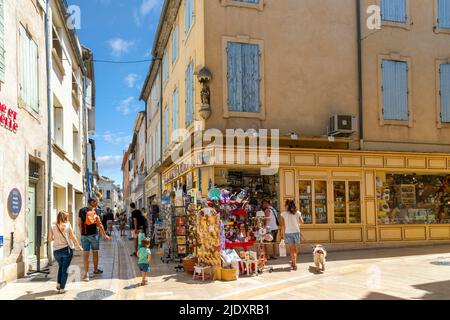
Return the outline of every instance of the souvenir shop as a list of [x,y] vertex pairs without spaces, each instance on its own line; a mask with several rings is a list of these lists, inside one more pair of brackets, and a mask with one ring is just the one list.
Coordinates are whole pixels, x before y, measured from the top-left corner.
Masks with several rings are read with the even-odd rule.
[[[237,280],[240,275],[256,275],[267,270],[271,272],[271,268],[266,268],[263,244],[273,240],[270,230],[265,227],[266,221],[265,213],[261,211],[261,203],[263,199],[270,199],[274,207],[277,207],[277,196],[278,176],[265,177],[260,175],[258,171],[241,171],[221,169],[215,169],[214,186],[210,183],[209,192],[202,192],[196,188],[188,189],[186,184],[180,183],[191,179],[180,179],[175,185],[174,191],[165,191],[162,197],[162,218],[155,228],[155,242],[161,249],[163,263],[175,262],[180,263],[176,270],[183,270],[192,275],[194,279],[207,279],[228,281]],[[199,185],[198,181],[189,186]]]

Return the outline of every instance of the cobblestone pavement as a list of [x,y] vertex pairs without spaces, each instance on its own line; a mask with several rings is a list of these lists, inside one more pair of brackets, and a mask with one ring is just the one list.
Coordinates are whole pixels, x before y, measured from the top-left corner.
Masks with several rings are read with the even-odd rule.
[[38,277],[21,279],[0,289],[0,299],[5,300],[113,300],[117,299],[136,300],[173,300],[193,299],[246,300],[259,299],[263,300],[344,299],[441,299],[450,300],[450,245],[429,246],[402,248],[361,250],[329,253],[327,271],[323,274],[314,274],[312,266],[312,256],[308,253],[301,256],[298,272],[289,271],[289,259],[285,258],[277,260],[273,264],[275,270],[272,274],[268,273],[253,277],[242,277],[236,282],[211,282],[193,281],[190,276],[175,271],[176,264],[163,264],[157,254],[153,255],[150,282],[147,287],[139,287],[139,272],[135,258],[130,256],[132,249],[132,241],[115,233],[113,241],[101,243],[100,266],[105,271],[103,275],[92,279],[88,283],[79,281],[79,272],[82,268],[82,261],[80,253],[76,253],[66,294],[58,295],[55,291],[56,267],[52,266],[52,272],[49,278]]

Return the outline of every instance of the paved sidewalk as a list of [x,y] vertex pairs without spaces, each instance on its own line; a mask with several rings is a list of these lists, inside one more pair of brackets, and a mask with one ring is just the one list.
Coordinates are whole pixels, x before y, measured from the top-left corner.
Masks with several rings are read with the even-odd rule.
[[132,252],[132,241],[115,233],[113,241],[101,243],[100,264],[105,273],[87,283],[79,281],[82,264],[81,254],[77,253],[72,265],[74,271],[71,276],[67,294],[57,295],[55,291],[56,267],[52,267],[52,273],[48,279],[41,278],[21,279],[0,289],[0,299],[5,300],[96,300],[107,299],[146,300],[221,299],[239,300],[254,299],[284,299],[288,300],[319,299],[441,299],[450,300],[450,245],[384,249],[360,250],[329,253],[327,271],[323,274],[314,274],[312,266],[312,254],[301,255],[298,272],[289,271],[289,258],[278,259],[274,264],[275,272],[271,274],[267,273],[256,277],[242,277],[236,282],[211,282],[193,281],[190,276],[175,271],[176,264],[163,264],[155,253],[152,258],[150,284],[144,288],[135,285],[140,282],[136,259],[129,256]]

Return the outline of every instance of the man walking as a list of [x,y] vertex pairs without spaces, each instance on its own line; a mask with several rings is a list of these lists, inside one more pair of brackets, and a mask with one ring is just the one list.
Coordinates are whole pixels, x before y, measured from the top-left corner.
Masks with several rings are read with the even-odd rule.
[[145,219],[141,211],[137,209],[136,208],[136,204],[131,202],[130,207],[132,212],[131,214],[132,224],[134,243],[134,248],[135,250],[132,256],[136,256],[138,249],[138,238],[139,230],[142,229],[144,230],[144,234],[147,235],[147,231],[146,226]]
[[84,208],[79,211],[79,228],[81,235],[81,242],[83,250],[84,270],[85,272],[84,281],[89,281],[89,260],[90,252],[92,249],[93,255],[94,275],[98,275],[104,272],[98,268],[99,234],[99,230],[106,240],[110,240],[110,237],[106,233],[100,218],[96,212],[97,208],[97,200],[92,198],[93,199],[89,199],[89,207]]

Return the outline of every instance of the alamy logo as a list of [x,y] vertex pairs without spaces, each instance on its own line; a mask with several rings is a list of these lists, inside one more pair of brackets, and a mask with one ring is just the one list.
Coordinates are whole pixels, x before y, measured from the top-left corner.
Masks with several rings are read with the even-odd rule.
[[67,9],[67,13],[66,24],[69,30],[80,30],[81,28],[81,10],[79,6],[75,5],[70,5]]

